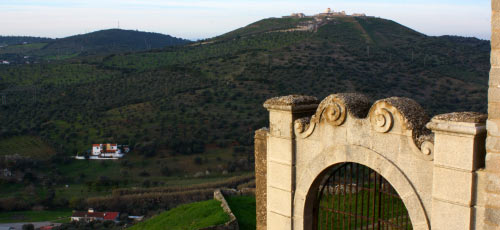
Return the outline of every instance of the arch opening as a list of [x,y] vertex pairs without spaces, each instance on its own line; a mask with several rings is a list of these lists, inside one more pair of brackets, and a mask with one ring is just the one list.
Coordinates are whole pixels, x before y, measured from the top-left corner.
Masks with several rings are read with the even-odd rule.
[[312,229],[316,230],[337,229],[380,229],[409,230],[413,229],[411,221],[407,210],[401,198],[391,184],[381,175],[374,170],[362,164],[351,162],[345,162],[333,165],[317,178],[319,183],[314,186],[311,195],[314,200],[312,208]]

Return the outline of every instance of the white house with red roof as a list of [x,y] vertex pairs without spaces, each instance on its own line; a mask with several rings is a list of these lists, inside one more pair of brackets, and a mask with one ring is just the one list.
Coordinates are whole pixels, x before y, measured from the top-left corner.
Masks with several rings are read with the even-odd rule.
[[124,156],[119,148],[117,144],[111,144],[107,143],[109,144],[93,144],[90,159],[116,159],[120,158]]
[[108,220],[117,222],[118,220],[119,222],[118,216],[119,218],[119,212],[96,212],[92,209],[87,210],[89,211],[74,211],[71,217],[71,221],[82,221],[89,222],[98,220],[101,221],[106,221]]
[[[100,160],[111,159],[118,159],[123,157],[125,153],[129,153],[129,149],[128,146],[113,144],[108,144],[110,143],[106,144],[93,144],[90,153],[89,159],[96,159]],[[78,155],[74,158],[79,159],[85,159],[85,157],[83,156],[78,156]]]

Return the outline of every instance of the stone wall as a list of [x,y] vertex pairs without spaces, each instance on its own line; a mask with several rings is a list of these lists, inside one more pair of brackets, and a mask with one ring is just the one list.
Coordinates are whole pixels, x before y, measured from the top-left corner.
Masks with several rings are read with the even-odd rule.
[[487,153],[486,158],[486,165],[485,170],[478,175],[479,180],[477,197],[479,206],[476,213],[477,223],[477,229],[500,229],[500,0],[492,0],[492,16],[491,27],[492,31],[491,42],[491,65],[488,96],[488,113],[487,130],[486,149]]
[[256,230],[266,230],[266,226],[267,198],[267,184],[266,180],[267,172],[267,139],[268,129],[264,128],[255,131],[255,139],[254,143],[255,147],[255,166],[256,188],[255,194],[256,198]]
[[229,221],[224,224],[209,227],[200,229],[201,230],[239,230],[239,226],[237,220],[235,216],[232,212],[230,208],[221,191],[221,190],[218,189],[214,191],[214,199],[219,201],[221,202],[221,206],[225,212],[229,215],[230,219]]
[[255,188],[244,188],[237,190],[239,189],[225,188],[221,188],[220,190],[223,195],[226,196],[255,196]]
[[[428,230],[433,229],[449,229],[460,230],[481,229],[475,220],[487,218],[489,209],[484,201],[478,202],[480,196],[487,197],[476,189],[486,177],[478,175],[477,171],[484,167],[485,157],[486,115],[472,112],[463,112],[438,115],[429,120],[422,107],[412,99],[393,97],[379,100],[373,103],[365,95],[340,93],[330,95],[318,104],[318,100],[312,97],[293,95],[269,99],[263,105],[269,110],[270,130],[265,132],[267,137],[266,166],[267,178],[264,184],[258,182],[257,193],[262,192],[264,187],[267,194],[265,203],[266,215],[266,228],[274,230],[311,230],[316,220],[313,215],[316,197],[321,179],[332,166],[347,162],[359,163],[372,169],[384,177],[394,188],[400,196],[406,207],[414,229]],[[258,159],[262,151],[258,146],[256,150],[256,168],[263,167],[263,159]],[[256,138],[256,143],[260,143],[263,138]],[[498,216],[490,215],[492,219]]]

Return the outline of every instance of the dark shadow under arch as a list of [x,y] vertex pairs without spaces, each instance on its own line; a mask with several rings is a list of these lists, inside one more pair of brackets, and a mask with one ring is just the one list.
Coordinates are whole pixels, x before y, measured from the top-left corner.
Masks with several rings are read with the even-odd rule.
[[338,229],[402,229],[407,230],[412,229],[412,224],[405,206],[398,194],[389,182],[382,176],[372,169],[362,164],[351,162],[345,162],[336,164],[328,168],[319,176],[313,186],[310,194],[314,200],[312,207],[312,213],[311,228],[315,230]]

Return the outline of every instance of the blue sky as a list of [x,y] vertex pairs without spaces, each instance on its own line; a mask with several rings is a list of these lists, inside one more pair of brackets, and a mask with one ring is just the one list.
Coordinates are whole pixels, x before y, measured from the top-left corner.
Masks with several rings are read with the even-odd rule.
[[116,28],[119,22],[121,28],[163,33],[190,39],[196,39],[212,37],[238,28],[261,19],[271,17],[278,17],[295,12],[302,12],[310,15],[324,11],[328,6],[336,11],[344,10],[348,13],[365,13],[369,15],[390,19],[423,33],[430,35],[450,35],[471,36],[489,40],[490,32],[490,0],[333,0],[329,1],[319,0],[299,1],[267,0],[189,0],[179,1],[157,0],[0,0],[0,35],[22,35],[52,37],[62,37],[89,32],[102,29]]

